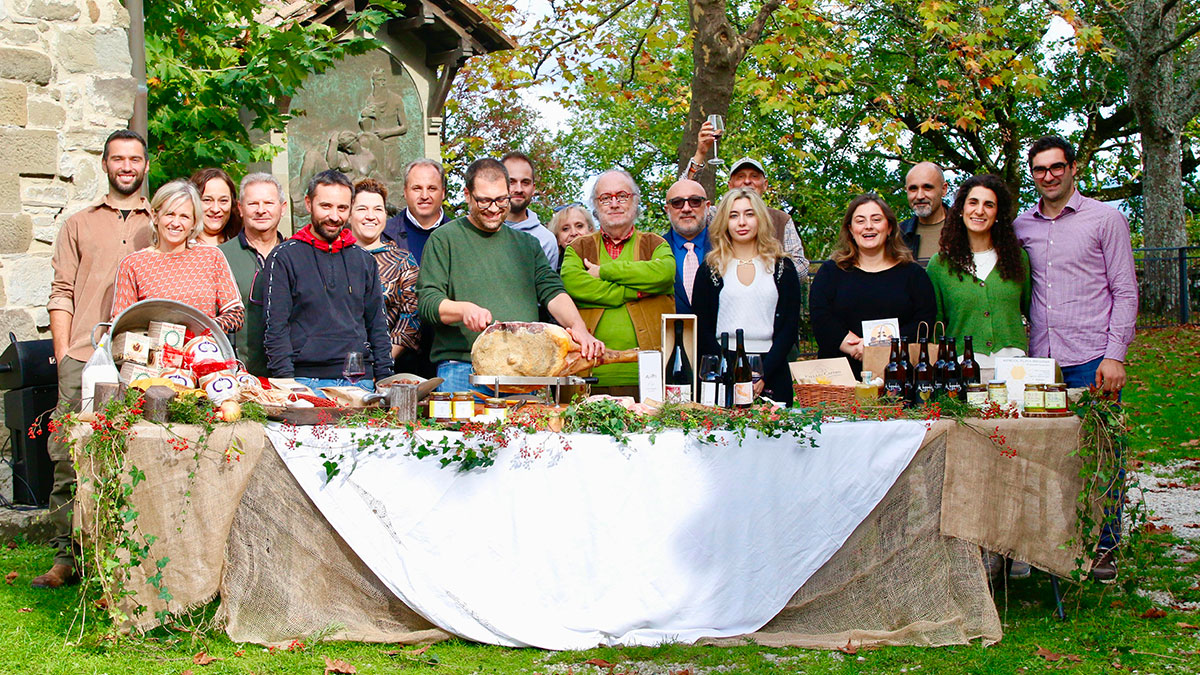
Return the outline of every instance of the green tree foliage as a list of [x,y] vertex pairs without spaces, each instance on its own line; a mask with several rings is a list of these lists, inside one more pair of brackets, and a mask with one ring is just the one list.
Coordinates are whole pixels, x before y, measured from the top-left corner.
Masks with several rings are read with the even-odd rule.
[[254,18],[263,8],[259,0],[205,0],[198,2],[167,0],[149,5],[145,20],[150,151],[153,159],[149,178],[152,187],[205,166],[220,166],[236,176],[243,174],[245,163],[269,160],[281,149],[267,141],[268,132],[283,131],[289,118],[303,111],[287,111],[287,103],[309,74],[323,72],[343,57],[368,51],[379,43],[366,36],[402,8],[402,2],[375,0],[361,11],[349,15],[342,26],[292,22],[276,25],[263,24]]

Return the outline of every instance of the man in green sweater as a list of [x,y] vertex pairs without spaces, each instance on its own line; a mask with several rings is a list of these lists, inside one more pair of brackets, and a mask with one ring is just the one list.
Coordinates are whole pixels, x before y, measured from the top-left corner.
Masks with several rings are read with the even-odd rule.
[[[592,202],[601,231],[577,239],[565,250],[561,273],[564,287],[579,305],[586,327],[613,349],[661,349],[661,315],[674,312],[675,259],[668,243],[656,234],[638,231],[635,227],[640,208],[640,192],[631,175],[624,170],[610,170],[601,174],[594,183]],[[635,363],[597,366],[592,373],[599,379],[593,393],[638,396],[638,367]]]
[[481,331],[495,321],[538,321],[539,305],[545,305],[553,318],[570,332],[585,358],[597,358],[603,353],[604,344],[592,336],[534,236],[504,226],[508,211],[508,174],[503,164],[491,158],[478,160],[468,168],[464,181],[468,215],[443,224],[431,235],[425,246],[418,281],[418,310],[423,321],[435,328],[431,360],[437,364],[437,376],[444,379],[440,391],[470,391],[471,347]]

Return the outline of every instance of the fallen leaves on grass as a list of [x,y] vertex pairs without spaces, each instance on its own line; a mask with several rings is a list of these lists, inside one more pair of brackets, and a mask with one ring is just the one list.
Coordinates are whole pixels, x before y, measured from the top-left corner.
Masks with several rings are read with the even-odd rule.
[[1158,608],[1150,608],[1140,615],[1139,618],[1146,619],[1158,619],[1166,617],[1166,612]]
[[1153,523],[1146,523],[1143,528],[1144,533],[1152,535],[1157,534],[1164,534],[1173,532],[1173,527],[1169,525],[1157,525]]
[[838,647],[838,651],[850,655],[854,655],[858,653],[858,648],[853,645],[851,640],[848,640],[845,646]]
[[23,607],[18,609],[18,613],[29,613],[33,612],[33,608]]
[[585,664],[592,665],[596,666],[600,668],[608,668],[610,669],[615,668],[616,664],[607,661],[603,659],[598,658],[594,658],[588,660],[584,662]]
[[12,585],[19,575],[17,571],[10,571],[5,577],[5,581],[8,585]]
[[193,663],[196,665],[204,666],[216,661],[222,660],[222,659],[208,655],[207,653],[202,651],[193,656]]
[[339,674],[353,674],[357,673],[356,667],[345,661],[338,659],[331,659],[327,656],[323,656],[325,663],[325,668],[324,675]]
[[1200,446],[1200,439],[1193,439],[1184,442],[1180,445],[1183,447],[1196,447]]
[[1083,660],[1080,656],[1072,654],[1061,654],[1053,652],[1044,648],[1039,647],[1035,654],[1035,655],[1043,658],[1049,662],[1056,662],[1063,659],[1077,663]]
[[18,548],[18,543],[17,545],[16,541],[11,540],[7,542],[6,547],[10,550],[14,550]]
[[1200,630],[1200,626],[1195,625],[1184,622],[1177,622],[1177,627],[1187,630]]

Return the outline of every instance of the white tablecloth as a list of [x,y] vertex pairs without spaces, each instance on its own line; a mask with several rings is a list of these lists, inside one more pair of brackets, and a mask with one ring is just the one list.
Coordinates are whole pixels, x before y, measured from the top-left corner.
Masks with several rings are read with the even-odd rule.
[[[442,467],[436,459],[411,457],[403,432],[391,432],[384,449],[356,450],[362,432],[269,427],[268,434],[296,479],[337,532],[401,600],[441,628],[477,642],[551,649],[582,649],[600,645],[646,645],[742,635],[760,629],[833,554],[876,505],[917,452],[927,427],[916,421],[826,423],[814,448],[791,437],[773,439],[751,434],[741,443],[724,433],[724,443],[705,445],[678,432],[632,437],[626,446],[604,436],[539,434],[522,438],[500,452],[494,466],[465,473]],[[346,452],[341,474],[327,484],[322,456]]]

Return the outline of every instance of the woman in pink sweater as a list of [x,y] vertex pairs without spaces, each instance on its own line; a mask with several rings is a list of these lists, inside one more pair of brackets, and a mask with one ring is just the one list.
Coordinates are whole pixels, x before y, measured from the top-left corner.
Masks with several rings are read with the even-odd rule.
[[244,308],[234,279],[225,257],[216,247],[196,244],[196,238],[203,226],[201,200],[196,188],[185,180],[179,179],[165,184],[155,193],[150,205],[152,217],[151,246],[126,256],[119,264],[112,308],[114,318],[134,302],[150,298],[167,299],[188,304],[214,319],[225,332],[235,332],[243,325]]

